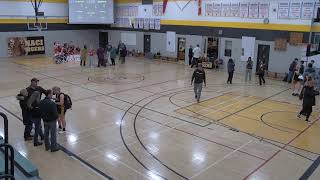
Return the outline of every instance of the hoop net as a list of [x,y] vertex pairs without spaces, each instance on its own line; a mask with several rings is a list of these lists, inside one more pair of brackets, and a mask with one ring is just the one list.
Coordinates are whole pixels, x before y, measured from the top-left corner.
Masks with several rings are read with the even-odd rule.
[[28,30],[33,31],[39,31],[46,30],[47,28],[47,17],[45,16],[28,16],[27,18],[27,22]]

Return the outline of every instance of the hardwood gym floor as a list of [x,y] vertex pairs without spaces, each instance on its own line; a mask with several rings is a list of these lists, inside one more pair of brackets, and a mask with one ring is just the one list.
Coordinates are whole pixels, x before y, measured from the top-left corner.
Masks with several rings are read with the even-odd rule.
[[[26,59],[0,59],[0,110],[8,115],[10,122],[10,143],[38,167],[43,180],[69,179],[85,180],[98,179],[118,179],[122,180],[163,179],[235,180],[239,179],[268,180],[299,179],[320,155],[319,100],[315,106],[311,124],[296,117],[301,101],[292,96],[288,85],[279,81],[267,80],[267,85],[261,87],[254,83],[245,83],[243,74],[235,74],[234,85],[226,85],[226,73],[222,70],[206,70],[208,87],[204,88],[200,104],[196,103],[190,81],[193,70],[186,66],[177,64],[129,58],[126,65],[103,68],[81,68],[77,63],[53,64],[49,58],[39,57]],[[18,91],[28,85],[32,76],[40,79],[39,85],[48,88],[58,86],[73,99],[73,109],[67,112],[67,133],[57,135],[63,151],[52,153],[45,152],[44,147],[33,147],[33,142],[24,142],[20,108],[15,98]],[[320,168],[317,168],[309,177],[315,180],[320,179]],[[4,135],[1,123],[0,135]]]

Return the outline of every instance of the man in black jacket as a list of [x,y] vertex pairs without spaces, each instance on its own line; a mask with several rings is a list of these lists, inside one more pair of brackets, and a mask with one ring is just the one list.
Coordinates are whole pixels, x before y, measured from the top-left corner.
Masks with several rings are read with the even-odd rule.
[[192,63],[193,53],[193,48],[194,47],[190,46],[188,55],[189,59],[189,65],[193,64]]
[[[40,102],[40,106],[41,116],[44,122],[44,128],[45,128],[44,132],[45,148],[47,152],[50,148],[51,150],[51,152],[55,152],[59,150],[56,139],[56,125],[58,117],[57,107],[55,103],[51,100],[53,95],[53,94],[52,90],[47,90],[45,94],[46,95],[45,99],[44,99]],[[49,132],[50,134],[50,142],[49,139]]]
[[196,98],[198,103],[199,103],[202,89],[203,85],[203,83],[204,83],[206,87],[206,80],[205,71],[203,69],[201,64],[199,64],[197,69],[194,72],[192,76],[191,85],[192,85],[194,81],[194,86],[195,98]]

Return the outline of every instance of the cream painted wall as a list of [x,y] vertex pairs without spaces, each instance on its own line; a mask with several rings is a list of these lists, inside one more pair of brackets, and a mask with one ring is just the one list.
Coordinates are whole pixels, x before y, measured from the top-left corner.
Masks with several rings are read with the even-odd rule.
[[[32,4],[29,2],[9,1],[0,1],[0,18],[4,18],[22,16],[34,16],[34,10]],[[68,16],[68,4],[64,3],[42,3],[41,7],[40,7],[39,11],[44,12],[45,12],[45,16],[66,17]]]

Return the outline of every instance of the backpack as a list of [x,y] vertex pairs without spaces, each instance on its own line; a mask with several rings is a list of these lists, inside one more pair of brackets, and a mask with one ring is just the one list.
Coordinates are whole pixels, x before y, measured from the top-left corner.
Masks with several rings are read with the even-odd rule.
[[72,107],[72,101],[70,96],[66,94],[64,94],[64,107],[67,111],[67,109],[71,109]]

